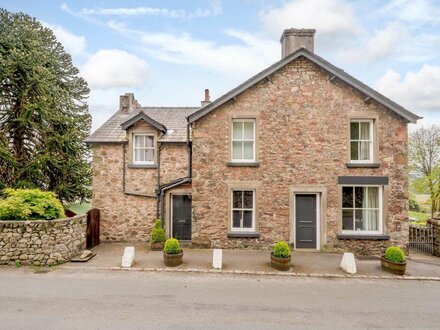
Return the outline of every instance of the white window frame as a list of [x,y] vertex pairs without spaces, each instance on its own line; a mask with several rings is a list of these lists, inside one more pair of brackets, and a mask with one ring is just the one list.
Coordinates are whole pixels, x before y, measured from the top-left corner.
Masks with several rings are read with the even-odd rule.
[[[255,232],[256,230],[256,226],[255,222],[256,216],[255,214],[256,210],[256,190],[254,189],[238,188],[233,188],[235,189],[231,189],[231,212],[230,214],[231,232]],[[252,191],[253,193],[253,202],[252,209],[246,208],[234,208],[234,199],[233,193],[239,191],[241,192],[246,191]],[[248,228],[236,227],[233,226],[233,212],[236,211],[248,211],[251,210],[252,212],[252,228]],[[243,222],[243,217],[241,220],[241,225]]]
[[[344,185],[341,185],[341,233],[348,235],[377,235],[383,233],[383,193],[384,187],[380,185],[363,185],[348,184]],[[355,208],[355,187],[369,188],[367,187],[377,187],[379,191],[379,209],[378,230],[376,231],[352,230],[343,230],[343,210],[353,210],[353,216],[355,217],[356,210],[376,210],[376,208]],[[343,187],[353,187],[353,207],[349,208],[343,207]],[[353,223],[353,229],[355,226]]]
[[[231,162],[242,163],[254,163],[256,160],[256,119],[234,119],[232,120],[231,131]],[[233,124],[238,122],[241,123],[248,122],[254,123],[253,124],[253,138],[251,139],[244,139],[244,138],[236,140],[233,135]],[[253,158],[251,159],[243,159],[244,149],[244,142],[252,142],[253,144]],[[241,142],[242,144],[242,158],[240,159],[235,159],[234,156],[234,148],[233,146],[234,142]]]
[[[136,133],[134,133],[133,136],[132,142],[133,146],[132,151],[133,164],[138,165],[150,165],[154,164],[155,160],[155,154],[156,150],[155,145],[155,138],[154,134]],[[136,149],[149,150],[153,150],[153,160],[151,161],[136,161]],[[137,136],[147,136],[152,137],[153,141],[153,146],[151,147],[136,147],[136,145],[135,141]]]
[[[375,145],[374,136],[374,120],[372,119],[352,119],[350,120],[349,145],[349,155],[350,163],[373,163],[374,161],[374,149]],[[360,130],[359,133],[359,139],[357,140],[352,140],[351,137],[351,123],[364,123],[366,122],[370,123],[369,128],[370,139],[368,140],[361,140],[360,137]],[[369,152],[369,159],[367,160],[352,160],[351,157],[351,143],[353,142],[357,142],[358,144],[358,158],[359,156],[360,150],[359,146],[361,141],[362,142],[368,142],[370,143]],[[360,124],[359,126],[359,131],[360,129]]]

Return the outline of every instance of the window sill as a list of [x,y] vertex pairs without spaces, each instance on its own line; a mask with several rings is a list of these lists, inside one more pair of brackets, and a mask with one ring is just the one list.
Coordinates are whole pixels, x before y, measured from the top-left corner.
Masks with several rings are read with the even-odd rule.
[[228,162],[226,165],[230,167],[259,167],[260,165],[260,163],[258,162]]
[[346,234],[338,234],[337,237],[338,239],[343,240],[348,240],[352,239],[355,240],[389,240],[390,236],[389,235],[381,234],[370,234],[366,235]]
[[347,168],[379,168],[380,166],[380,164],[378,163],[346,163]]
[[157,169],[158,167],[158,165],[156,164],[128,164],[128,168],[141,169]]
[[228,232],[227,235],[228,238],[258,238],[260,237],[260,233],[254,232]]

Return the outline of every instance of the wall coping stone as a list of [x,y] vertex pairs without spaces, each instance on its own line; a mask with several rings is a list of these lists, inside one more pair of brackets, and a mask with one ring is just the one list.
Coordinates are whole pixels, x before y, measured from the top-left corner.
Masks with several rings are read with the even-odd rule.
[[68,222],[80,219],[87,217],[87,214],[80,214],[73,217],[68,217],[50,220],[0,220],[0,227],[3,227],[9,224],[20,225],[26,225],[34,223],[40,224],[44,223],[48,224],[53,223],[59,223]]

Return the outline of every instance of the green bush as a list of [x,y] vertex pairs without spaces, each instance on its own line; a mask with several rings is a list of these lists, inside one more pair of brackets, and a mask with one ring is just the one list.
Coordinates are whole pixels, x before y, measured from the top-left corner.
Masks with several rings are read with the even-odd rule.
[[4,199],[0,199],[0,220],[48,220],[62,218],[65,216],[64,209],[61,203],[52,192],[45,192],[38,189],[15,189],[7,188],[3,190]]
[[397,263],[404,263],[405,261],[405,256],[403,250],[396,246],[391,246],[387,248],[385,252],[385,259],[392,262]]
[[409,209],[410,211],[419,212],[421,211],[421,208],[419,204],[415,199],[411,198],[409,200]]
[[157,219],[152,229],[151,234],[151,242],[154,243],[161,242],[165,242],[166,238],[165,230],[162,227],[162,221],[159,219]]
[[280,241],[275,244],[273,250],[273,256],[279,258],[286,258],[290,257],[291,253],[289,245],[284,241]]
[[169,254],[178,254],[183,251],[182,250],[181,248],[178,240],[174,238],[169,238],[171,239],[167,239],[164,246],[164,253]]

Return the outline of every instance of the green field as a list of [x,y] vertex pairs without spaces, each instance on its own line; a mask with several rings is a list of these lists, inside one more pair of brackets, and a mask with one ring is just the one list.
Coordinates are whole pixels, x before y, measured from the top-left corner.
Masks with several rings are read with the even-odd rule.
[[66,210],[67,209],[78,214],[82,214],[87,213],[92,207],[92,205],[93,204],[84,202],[85,203],[73,203],[66,206]]
[[430,218],[430,214],[424,213],[419,212],[409,211],[409,216],[415,218],[419,220],[417,221],[411,222],[422,226],[426,226],[426,221]]

